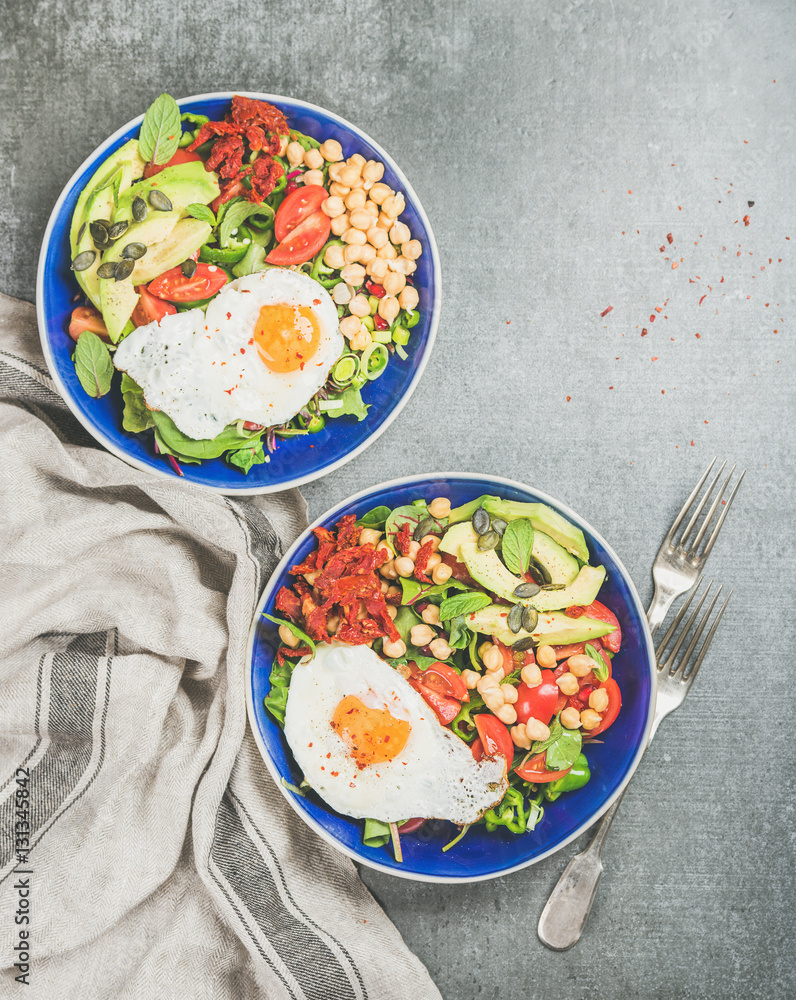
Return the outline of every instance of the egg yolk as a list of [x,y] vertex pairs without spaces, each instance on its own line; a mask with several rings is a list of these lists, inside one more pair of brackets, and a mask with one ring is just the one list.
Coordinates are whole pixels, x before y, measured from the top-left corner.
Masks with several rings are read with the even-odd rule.
[[344,741],[350,755],[361,769],[370,764],[391,760],[402,751],[408,739],[411,727],[408,721],[397,719],[387,711],[366,707],[357,696],[348,695],[337,705],[331,721],[332,727]]
[[281,373],[290,372],[300,369],[316,354],[320,340],[320,332],[316,315],[310,307],[282,303],[266,305],[261,308],[254,333],[256,344],[263,361],[270,370]]

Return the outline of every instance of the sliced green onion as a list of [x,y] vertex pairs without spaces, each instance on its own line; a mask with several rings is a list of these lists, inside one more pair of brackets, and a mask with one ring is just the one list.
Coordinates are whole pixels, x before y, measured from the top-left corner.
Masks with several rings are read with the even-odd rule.
[[395,350],[396,354],[403,360],[407,360],[408,356],[407,352],[404,349],[399,343]]
[[327,412],[344,407],[344,401],[340,399],[330,400],[320,400],[318,403],[319,410],[322,412]]
[[470,823],[462,826],[461,830],[455,838],[442,848],[442,853],[446,852],[455,846],[466,834],[470,827]]
[[356,375],[360,367],[359,359],[355,356],[350,354],[342,357],[335,366],[332,374],[334,381],[339,385],[344,385],[349,383]]
[[410,329],[411,329],[418,323],[420,316],[419,311],[406,310],[403,325]]
[[397,344],[404,345],[408,344],[411,335],[409,330],[404,327],[399,325],[392,331],[392,340]]
[[373,333],[375,328],[374,318],[370,315],[364,317],[361,321],[363,326],[370,332]]
[[288,789],[294,793],[302,797],[306,797],[303,791],[297,786],[288,782],[285,778],[281,778],[281,783],[284,787]]
[[389,360],[389,354],[384,344],[378,342],[374,340],[364,351],[361,358],[361,369],[369,381],[375,380],[381,376],[386,368]]
[[368,300],[369,306],[372,314],[376,314],[380,300],[380,298],[374,295],[369,295]]
[[309,433],[307,429],[289,427],[287,428],[279,429],[275,431],[276,435],[282,438],[290,438],[305,435]]
[[377,330],[374,328],[371,332],[372,340],[380,344],[387,344],[391,342],[392,338],[389,329]]

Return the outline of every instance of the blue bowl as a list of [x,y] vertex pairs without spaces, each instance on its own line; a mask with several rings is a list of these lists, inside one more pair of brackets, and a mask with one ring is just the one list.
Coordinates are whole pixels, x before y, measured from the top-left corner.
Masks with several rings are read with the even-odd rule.
[[[247,683],[249,719],[257,743],[269,771],[298,815],[323,838],[361,864],[402,877],[429,882],[471,882],[497,877],[538,862],[576,838],[608,809],[630,780],[646,745],[653,716],[656,688],[654,653],[643,609],[631,579],[614,551],[582,518],[556,500],[511,480],[455,473],[403,478],[365,490],[328,511],[304,532],[277,567],[260,602],[250,634]],[[438,820],[425,825],[416,835],[402,835],[403,863],[395,862],[390,847],[375,849],[364,846],[361,839],[362,822],[340,814],[318,801],[296,795],[282,784],[282,779],[296,786],[302,779],[282,731],[263,707],[263,698],[270,692],[269,676],[278,642],[276,626],[259,615],[263,611],[273,614],[275,593],[292,582],[288,571],[315,547],[314,526],[331,526],[349,512],[359,516],[379,505],[394,507],[420,498],[449,497],[454,507],[484,494],[495,494],[514,500],[546,503],[584,531],[593,563],[605,565],[608,573],[599,597],[617,616],[623,632],[622,648],[612,662],[612,672],[620,687],[624,704],[616,721],[587,752],[593,776],[587,786],[545,806],[544,818],[534,831],[519,836],[500,830],[490,834],[482,827],[474,827],[452,850],[443,854],[441,849],[455,834],[455,826]]]
[[[346,157],[356,153],[385,163],[384,182],[405,193],[406,208],[401,218],[424,246],[413,280],[419,293],[420,323],[413,329],[406,362],[394,357],[383,376],[364,387],[363,400],[371,406],[363,422],[348,418],[329,420],[325,429],[316,435],[281,440],[269,463],[256,466],[245,476],[219,458],[184,467],[184,480],[225,494],[270,493],[297,486],[327,474],[356,456],[377,438],[400,413],[420,379],[435,340],[440,307],[440,268],[436,244],[427,217],[407,180],[389,155],[364,133],[338,116],[301,101],[271,95],[245,94],[274,103],[283,111],[292,127],[319,140],[337,138]],[[139,116],[114,134],[86,160],[68,182],[50,217],[40,254],[37,283],[37,315],[44,356],[61,395],[84,427],[113,454],[139,469],[170,479],[176,475],[166,461],[154,453],[152,435],[132,435],[122,430],[123,401],[117,386],[101,400],[89,397],[77,379],[72,359],[74,343],[66,332],[78,287],[70,268],[69,232],[72,214],[81,191],[101,162],[138,132],[143,116]],[[182,110],[221,119],[233,96],[232,92],[195,96],[178,101]]]

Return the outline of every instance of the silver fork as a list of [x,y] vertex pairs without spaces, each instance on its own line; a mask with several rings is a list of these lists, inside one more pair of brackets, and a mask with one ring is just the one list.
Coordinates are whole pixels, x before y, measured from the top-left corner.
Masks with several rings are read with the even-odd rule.
[[[580,937],[588,917],[603,870],[601,852],[613,820],[626,791],[627,787],[603,817],[597,831],[587,849],[571,859],[551,894],[539,920],[538,936],[547,947],[561,951],[571,948]],[[695,624],[713,583],[709,583],[665,659],[666,648],[674,636],[701,584],[702,577],[679,611],[656,651],[658,690],[654,717],[648,743],[652,741],[661,721],[683,703],[693,683],[732,595],[732,590],[718,612],[699,650],[695,654],[696,648],[709,621],[722,590],[721,584],[700,621],[684,653],[678,658],[682,646]]]
[[691,542],[691,536],[726,466],[726,460],[722,465],[676,541],[678,530],[709,476],[716,462],[715,456],[672,524],[656,557],[653,567],[654,595],[647,616],[651,634],[654,635],[664,620],[674,600],[692,588],[714,545],[745,474],[743,470],[706,542],[705,536],[733,476],[736,466],[732,467]]

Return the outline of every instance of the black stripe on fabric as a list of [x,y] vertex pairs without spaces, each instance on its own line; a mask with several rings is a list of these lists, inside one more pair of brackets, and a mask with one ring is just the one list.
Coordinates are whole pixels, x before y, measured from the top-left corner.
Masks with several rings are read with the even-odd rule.
[[48,370],[29,360],[4,350],[0,350],[0,354],[5,357],[10,358],[21,365],[31,368],[48,379],[52,379]]
[[226,793],[219,807],[211,854],[219,870],[252,916],[272,947],[298,983],[308,1000],[357,1000],[352,985],[337,957],[321,937],[289,911],[281,899],[273,874],[247,833],[229,797]]
[[[107,656],[108,632],[77,635],[65,649],[52,658],[50,708],[48,726],[50,745],[40,761],[31,771],[29,785],[31,794],[29,801],[31,847],[35,846],[60,817],[87,792],[102,767],[105,753],[105,727],[109,699],[112,656],[108,664],[100,733],[100,754],[93,774],[81,792],[64,810],[60,808],[83,778],[91,761],[93,746],[93,722],[97,704],[97,684],[100,659]],[[0,868],[4,868],[15,855],[12,835],[15,804],[13,796],[0,807]],[[118,639],[114,634],[114,655]]]
[[327,931],[323,931],[320,927],[296,902],[290,890],[279,860],[270,844],[255,823],[242,801],[232,790],[228,789],[229,794],[256,833],[265,850],[267,850],[277,871],[284,891],[290,902],[315,929],[323,933],[333,940],[348,961],[360,985],[364,1000],[368,1000],[369,995],[359,969],[353,960],[349,952],[335,936]]
[[[21,768],[25,766],[30,759],[35,755],[42,742],[40,728],[41,699],[42,691],[43,670],[45,659],[47,654],[45,653],[40,657],[37,681],[37,697],[34,721],[34,731],[37,737],[35,743],[27,755],[16,768]],[[11,782],[15,780],[17,772],[13,772],[0,787],[0,792],[6,789]]]

